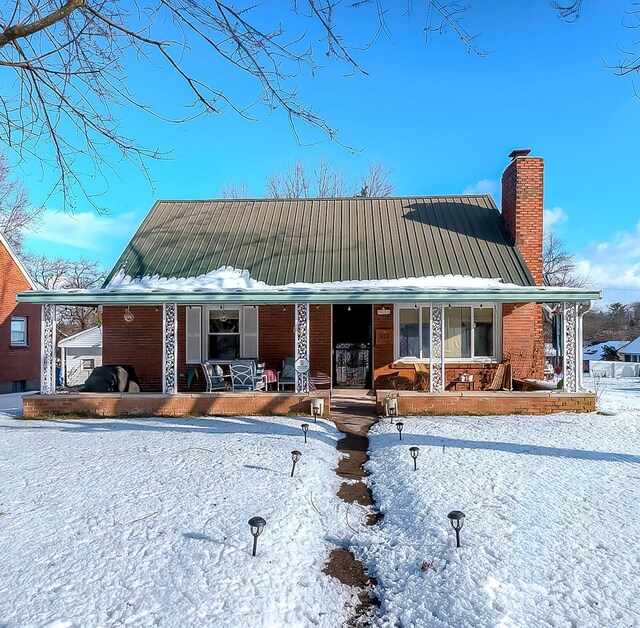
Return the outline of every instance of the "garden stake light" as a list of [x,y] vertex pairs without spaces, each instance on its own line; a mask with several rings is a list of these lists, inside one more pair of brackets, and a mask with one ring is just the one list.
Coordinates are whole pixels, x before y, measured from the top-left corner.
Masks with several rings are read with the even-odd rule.
[[304,442],[306,445],[307,441],[307,433],[309,428],[309,424],[305,423],[304,422],[301,426],[304,436]]
[[258,538],[261,534],[266,524],[266,520],[261,517],[252,517],[248,522],[251,529],[251,532],[254,538],[252,556],[256,557],[257,549],[257,542]]
[[400,440],[402,440],[402,431],[404,426],[403,422],[398,422],[396,425],[396,427],[398,431]]
[[462,511],[454,510],[447,515],[450,521],[452,526],[456,533],[456,546],[457,548],[461,547],[460,538],[460,531],[464,524],[465,515]]
[[302,455],[300,451],[296,450],[295,450],[291,452],[291,453],[293,464],[291,473],[291,477],[293,477],[295,471],[296,465]]
[[414,446],[413,446],[409,448],[410,454],[413,460],[414,466],[414,471],[417,471],[417,459],[420,451],[418,447]]

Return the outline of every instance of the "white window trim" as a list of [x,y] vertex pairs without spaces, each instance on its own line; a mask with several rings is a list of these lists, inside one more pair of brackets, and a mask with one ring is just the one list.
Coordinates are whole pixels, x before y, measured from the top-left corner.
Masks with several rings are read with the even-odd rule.
[[[257,308],[256,346],[259,354],[260,346],[260,312],[258,306],[246,305],[239,304],[225,303],[224,310],[239,310],[239,333],[226,334],[229,335],[240,335],[240,354],[243,355],[243,346],[245,333],[244,330],[244,308],[253,307]],[[209,360],[209,344],[208,339],[209,335],[209,311],[220,310],[220,305],[207,305],[203,307],[201,342],[202,341],[201,353],[203,360]],[[259,362],[259,355],[255,357]]]
[[[422,313],[421,308],[427,308],[429,311],[429,328],[431,333],[432,327],[432,306],[429,304],[418,304],[417,309],[415,304],[397,304],[394,308],[394,362],[399,363],[413,364],[418,363],[430,363],[430,358],[422,358],[409,356],[399,357],[399,346],[400,310],[419,310],[419,345],[422,349]],[[432,350],[432,339],[430,334],[430,339],[429,350],[431,356]]]
[[[471,346],[474,346],[473,308],[491,308],[493,312],[493,336],[494,356],[484,356],[464,358],[444,357],[445,364],[469,363],[486,364],[493,364],[501,362],[502,350],[502,309],[499,303],[491,302],[475,302],[454,305],[447,303],[443,304],[443,334],[445,328],[444,313],[448,307],[470,307],[472,311],[472,335]],[[400,364],[431,363],[431,358],[399,357],[399,310],[404,309],[415,309],[415,304],[396,304],[394,308],[394,362]],[[428,307],[430,314],[430,329],[432,330],[431,322],[433,305],[427,304],[418,304],[418,307]],[[430,344],[430,352],[432,353],[433,338],[431,333]],[[444,337],[442,351],[445,352]],[[420,343],[422,332],[420,328]]]
[[[24,316],[11,316],[10,323],[10,347],[28,347],[28,317]],[[24,321],[24,342],[14,343],[12,337],[12,330],[11,328],[14,321]]]

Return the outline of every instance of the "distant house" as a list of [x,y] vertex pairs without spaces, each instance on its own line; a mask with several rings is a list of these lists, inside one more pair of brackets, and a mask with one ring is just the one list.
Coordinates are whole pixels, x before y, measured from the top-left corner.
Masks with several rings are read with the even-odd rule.
[[618,351],[622,358],[626,362],[640,362],[640,336],[633,341],[629,343]]
[[[618,341],[614,340],[604,342],[583,347],[583,368],[584,372],[590,372],[590,362],[595,361],[600,361],[604,360],[603,354],[605,347],[610,347],[616,350],[620,354],[621,354],[620,349],[630,342],[627,340]],[[621,356],[621,360],[625,358]]]
[[77,386],[83,384],[93,369],[102,365],[102,326],[96,326],[68,337],[58,343],[60,350],[61,367],[64,386]]
[[20,292],[36,290],[37,286],[5,238],[0,233],[0,393],[20,392],[36,390],[40,387],[40,346],[41,314],[39,306],[26,303],[18,303],[15,296]]
[[[152,402],[160,412],[286,412],[309,403],[313,395],[343,388],[375,389],[381,407],[390,390],[401,392],[398,411],[446,413],[542,412],[593,409],[594,397],[581,390],[582,318],[593,300],[601,298],[599,290],[542,285],[543,197],[543,160],[526,149],[513,151],[502,177],[501,212],[490,195],[461,195],[385,198],[157,200],[99,290],[51,291],[20,295],[27,302],[42,304],[44,325],[55,330],[57,306],[102,306],[104,363],[134,366],[149,412]],[[495,390],[511,387],[511,379],[543,378],[545,362],[542,304],[551,304],[561,315],[563,392],[496,398]],[[293,390],[256,393],[243,398],[241,389],[198,397],[205,384],[203,362],[249,370],[249,360],[265,366],[265,372],[281,373]],[[43,346],[43,398],[30,400],[30,416],[56,408],[52,365],[55,345]],[[126,396],[116,401],[96,398],[90,402],[104,414],[140,411],[140,402]],[[85,410],[90,401],[86,395],[76,400]]]

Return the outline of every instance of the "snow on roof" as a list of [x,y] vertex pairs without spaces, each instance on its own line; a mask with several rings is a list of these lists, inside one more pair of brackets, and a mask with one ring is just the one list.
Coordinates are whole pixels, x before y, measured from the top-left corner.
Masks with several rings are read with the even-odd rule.
[[122,271],[115,275],[106,287],[95,292],[196,292],[259,291],[272,290],[286,292],[310,292],[333,291],[358,292],[377,291],[404,291],[427,292],[431,290],[443,290],[460,291],[464,290],[513,291],[527,291],[532,287],[506,283],[498,278],[491,279],[459,275],[444,275],[424,277],[412,277],[397,279],[369,280],[353,280],[319,283],[308,283],[300,282],[275,286],[253,279],[247,270],[241,270],[226,266],[198,277],[166,278],[157,276],[132,279]]
[[626,355],[633,354],[640,354],[640,336],[634,340],[626,345],[620,352],[621,353]]
[[587,361],[598,361],[603,359],[603,352],[606,345],[619,351],[621,347],[627,345],[629,341],[625,340],[621,341],[611,340],[613,341],[607,341],[589,346],[585,346],[583,350],[583,359]]

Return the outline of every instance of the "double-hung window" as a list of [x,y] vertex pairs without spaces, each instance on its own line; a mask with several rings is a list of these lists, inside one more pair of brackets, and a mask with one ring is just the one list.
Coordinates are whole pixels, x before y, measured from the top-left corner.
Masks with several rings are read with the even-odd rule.
[[224,305],[226,306],[212,305],[208,306],[187,306],[186,311],[186,364],[197,364],[204,360],[221,361],[229,361],[239,359],[258,358],[258,306]]
[[10,342],[11,346],[27,346],[27,317],[15,316],[11,316],[11,337]]
[[398,330],[397,343],[397,355],[398,359],[406,358],[423,359],[429,359],[430,355],[430,319],[431,311],[430,307],[406,307],[398,306],[397,326]]
[[494,308],[490,306],[466,306],[462,307],[446,307],[444,311],[444,351],[446,359],[458,359],[495,358],[494,319]]
[[228,309],[209,309],[208,314],[208,350],[207,355],[209,360],[234,360],[240,358],[240,311],[238,308]]

